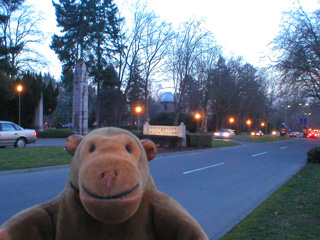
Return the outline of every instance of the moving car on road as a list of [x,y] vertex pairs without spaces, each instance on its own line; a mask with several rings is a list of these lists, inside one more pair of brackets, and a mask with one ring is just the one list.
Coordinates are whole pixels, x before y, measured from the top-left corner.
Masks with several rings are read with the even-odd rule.
[[0,121],[0,147],[10,146],[19,147],[24,147],[27,145],[25,144],[33,143],[37,141],[37,133],[35,130],[31,129],[25,129],[18,125],[12,122],[6,121]]
[[318,133],[313,131],[310,131],[308,134],[308,138],[314,138],[318,139]]
[[213,136],[220,138],[233,138],[231,137],[235,136],[234,130],[233,132],[231,129],[221,129],[213,134],[215,135]]
[[299,137],[299,132],[292,132],[288,135],[291,137]]
[[262,136],[263,135],[262,131],[258,130],[256,131],[251,132],[251,135],[254,136]]

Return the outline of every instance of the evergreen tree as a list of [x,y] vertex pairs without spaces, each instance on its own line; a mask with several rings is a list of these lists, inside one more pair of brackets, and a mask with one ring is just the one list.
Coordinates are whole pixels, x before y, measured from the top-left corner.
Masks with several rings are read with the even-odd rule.
[[116,92],[115,87],[118,83],[118,76],[116,71],[112,65],[109,65],[103,73],[102,73],[104,77],[101,86],[101,92],[99,96],[97,96],[96,120],[98,124],[99,125],[103,124],[104,125],[113,125],[116,108],[120,105],[116,102]]
[[86,40],[90,32],[90,19],[88,5],[88,0],[75,1],[65,0],[59,0],[59,3],[55,3],[53,0],[53,5],[56,11],[56,18],[58,25],[61,29],[62,36],[54,34],[52,41],[51,48],[57,53],[60,60],[63,64],[65,70],[75,67],[76,61],[84,57],[84,52],[87,48],[89,44]]
[[59,94],[59,90],[57,86],[55,89],[52,83],[52,80],[50,79],[48,84],[44,90],[43,93],[43,107],[44,115],[48,115],[52,114],[55,110],[57,106],[58,102],[58,100],[57,98]]
[[140,75],[141,72],[139,68],[140,66],[139,61],[135,60],[132,67],[130,71],[128,82],[130,83],[129,86],[127,96],[130,105],[131,111],[131,130],[132,130],[134,119],[135,112],[135,108],[137,105],[141,105],[141,107],[144,100],[145,83],[143,79]]
[[100,84],[103,78],[102,73],[108,65],[107,58],[111,56],[112,47],[118,37],[119,29],[118,25],[120,20],[116,17],[118,13],[118,9],[112,2],[112,0],[83,0],[77,1],[59,0],[59,3],[52,2],[55,8],[58,25],[61,29],[62,36],[54,35],[52,41],[51,47],[58,55],[60,60],[63,64],[64,72],[69,71],[74,69],[76,63],[79,59],[83,59],[86,63],[91,76],[94,76],[95,81]]
[[[35,110],[39,103],[41,98],[41,95],[45,87],[45,83],[43,83],[43,79],[41,74],[32,73],[28,71],[22,75],[20,79],[16,81],[16,84],[21,83],[23,86],[23,91],[21,94],[21,125],[28,128],[33,127],[35,112]],[[11,103],[11,108],[16,114],[16,118],[15,122],[17,122],[18,116],[18,96],[16,93],[16,97]]]

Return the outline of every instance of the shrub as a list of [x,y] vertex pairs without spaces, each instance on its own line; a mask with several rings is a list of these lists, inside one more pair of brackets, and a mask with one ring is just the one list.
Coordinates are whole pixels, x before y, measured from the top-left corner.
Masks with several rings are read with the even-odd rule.
[[71,129],[49,129],[42,132],[38,132],[38,137],[41,138],[66,138],[71,135],[74,134]]
[[307,159],[308,163],[312,162],[313,163],[320,163],[320,147],[317,147],[310,149],[307,154],[308,155]]
[[187,143],[190,144],[190,147],[201,148],[211,148],[212,146],[212,135],[210,134],[188,134],[187,137]]

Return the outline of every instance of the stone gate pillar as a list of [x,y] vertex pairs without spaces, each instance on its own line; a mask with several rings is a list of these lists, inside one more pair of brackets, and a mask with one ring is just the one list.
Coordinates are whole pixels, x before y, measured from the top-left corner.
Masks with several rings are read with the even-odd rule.
[[72,121],[73,131],[77,134],[86,135],[88,132],[88,81],[87,83],[88,76],[85,63],[83,61],[79,61],[76,65],[74,74],[73,91],[73,102]]
[[44,128],[43,123],[43,94],[41,94],[41,98],[39,103],[35,111],[35,129],[38,131],[43,132]]

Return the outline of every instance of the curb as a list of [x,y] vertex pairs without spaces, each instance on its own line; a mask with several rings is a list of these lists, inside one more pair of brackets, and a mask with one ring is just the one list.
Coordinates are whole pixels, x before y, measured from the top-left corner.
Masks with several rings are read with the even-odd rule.
[[[69,168],[70,166],[70,164],[65,164],[67,165],[59,165],[43,167],[33,168],[24,169],[12,170],[4,171],[0,171],[0,176],[5,176],[17,174],[31,173],[36,172],[45,171],[62,169]],[[156,156],[159,157],[163,157],[172,155],[187,154],[205,151],[217,149],[221,149],[223,147],[221,147],[217,148],[201,149],[197,150],[183,151],[174,152],[166,153],[160,153]]]
[[69,168],[70,164],[65,164],[67,165],[59,165],[43,167],[34,168],[24,169],[12,170],[4,171],[0,172],[0,176],[6,176],[10,175],[19,174],[30,173],[43,171],[54,170],[60,169]]

